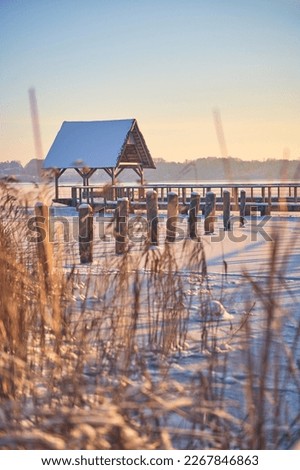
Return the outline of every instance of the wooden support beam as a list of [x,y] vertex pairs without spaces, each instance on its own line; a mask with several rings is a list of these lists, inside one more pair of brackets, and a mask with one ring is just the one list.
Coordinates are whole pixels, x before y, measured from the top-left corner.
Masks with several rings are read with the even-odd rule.
[[55,175],[55,199],[58,199],[59,197],[59,188],[58,181],[59,177],[56,173]]
[[215,193],[209,191],[206,193],[205,206],[205,211],[204,218],[205,216],[204,225],[204,230],[205,234],[210,234],[214,233],[215,210],[216,201],[216,197]]
[[245,224],[245,216],[250,214],[250,207],[247,209],[249,209],[249,213],[247,214],[246,211],[246,192],[245,190],[241,190],[240,195],[240,225],[242,228]]
[[149,190],[146,194],[147,221],[148,223],[148,237],[150,245],[158,245],[158,201],[157,192],[153,190]]
[[169,193],[168,191],[168,199],[167,214],[166,231],[167,231],[166,240],[168,242],[175,242],[178,213],[178,196],[176,192],[174,192],[170,191]]
[[[102,169],[110,176],[111,180],[112,187],[113,186],[114,186],[116,182],[116,168],[112,167],[107,167]],[[112,199],[115,200],[116,198],[116,192],[115,188],[112,188]]]
[[185,206],[186,202],[186,189],[184,186],[182,189],[182,202]]
[[198,238],[197,231],[197,218],[199,210],[200,204],[200,194],[197,192],[192,192],[191,195],[190,199],[190,203],[188,219],[188,225],[189,237],[192,239],[196,239]]
[[137,166],[139,167],[132,167],[132,168],[140,178],[141,185],[145,184],[144,183],[144,171],[142,166]]
[[111,170],[113,169],[109,168],[103,168],[104,171],[112,178],[113,173],[112,172]]
[[231,229],[230,222],[230,209],[231,197],[230,192],[231,191],[225,190],[223,192],[223,223],[224,231],[228,231]]
[[55,172],[55,198],[58,199],[59,197],[59,186],[58,181],[59,179],[66,170],[66,168],[61,168],[63,169],[57,169]]
[[129,206],[129,202],[127,198],[118,199],[117,207],[115,211],[115,250],[116,254],[124,254],[128,249],[128,226]]
[[82,264],[87,263],[91,263],[93,260],[93,212],[91,206],[87,204],[81,204],[79,207],[79,245],[80,261]]
[[82,173],[81,169],[77,168],[74,168],[76,172],[80,175],[82,179],[84,179],[84,175],[85,176],[83,172]]
[[237,211],[238,209],[239,211],[238,196],[238,187],[234,187],[232,188],[233,204],[233,210]]
[[143,167],[140,168],[141,172],[141,185],[144,185],[144,171]]

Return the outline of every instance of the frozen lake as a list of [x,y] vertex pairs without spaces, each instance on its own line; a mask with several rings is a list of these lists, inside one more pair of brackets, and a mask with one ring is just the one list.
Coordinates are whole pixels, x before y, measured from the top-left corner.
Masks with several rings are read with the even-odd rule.
[[[54,207],[51,211],[53,257],[59,278],[63,272],[66,293],[62,298],[64,317],[68,330],[68,340],[61,347],[62,361],[56,379],[72,383],[72,365],[81,361],[79,382],[87,410],[92,410],[100,387],[103,394],[119,406],[136,429],[145,429],[155,440],[162,433],[161,446],[165,448],[241,448],[245,449],[268,448],[292,448],[300,438],[300,217],[282,214],[270,217],[247,217],[243,229],[236,222],[231,232],[222,232],[222,217],[217,218],[214,235],[204,235],[203,218],[199,217],[198,226],[199,242],[191,240],[186,237],[187,217],[183,216],[179,219],[180,235],[175,243],[165,243],[165,217],[160,218],[159,247],[145,247],[145,224],[143,211],[131,216],[131,230],[128,253],[124,256],[116,256],[111,214],[94,217],[93,264],[80,264],[78,245],[78,213],[74,208]],[[47,402],[49,392],[46,386],[49,364],[41,376],[37,375],[38,400]],[[47,334],[50,365],[52,354],[51,334]],[[39,188],[33,188],[32,201],[39,197]],[[65,406],[70,397],[64,394],[60,400]]]

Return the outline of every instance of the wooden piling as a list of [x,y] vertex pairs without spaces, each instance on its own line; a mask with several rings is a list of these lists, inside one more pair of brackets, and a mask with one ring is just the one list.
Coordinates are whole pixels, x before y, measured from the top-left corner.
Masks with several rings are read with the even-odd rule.
[[158,245],[158,196],[157,192],[153,190],[146,191],[146,205],[147,211],[148,233],[148,237],[150,245]]
[[186,202],[186,187],[182,187],[182,202],[185,206]]
[[230,229],[230,208],[231,198],[230,191],[226,190],[225,190],[223,192],[223,223],[224,231],[229,231]]
[[271,209],[272,201],[272,188],[270,187],[268,187],[268,197],[267,195],[268,200],[268,204]]
[[235,211],[239,210],[238,197],[238,187],[234,187],[232,188],[233,204],[233,210]]
[[89,263],[93,262],[93,212],[91,206],[88,204],[81,204],[78,209],[79,213],[79,245],[80,261],[82,264]]
[[115,248],[116,254],[123,254],[127,251],[128,247],[128,225],[129,203],[128,198],[124,197],[125,198],[119,198],[117,202],[117,207],[115,211],[115,241],[116,239]]
[[205,205],[204,220],[204,230],[205,234],[210,234],[214,232],[214,228],[215,210],[216,197],[215,193],[214,193],[210,191],[206,193]]
[[49,221],[49,210],[48,206],[38,201],[35,206],[36,225],[36,229],[38,236],[36,240],[37,242],[37,253],[41,270],[41,274],[44,279],[45,288],[47,292],[49,292],[51,280],[51,276],[53,268],[53,258],[52,247],[51,243],[49,239],[50,230]]
[[166,241],[169,242],[174,242],[176,237],[176,231],[178,212],[178,195],[176,192],[170,191],[168,194],[167,216],[167,221],[166,226],[167,232]]
[[241,190],[240,195],[240,225],[242,228],[245,224],[246,206],[246,192],[245,190]]
[[189,236],[192,240],[197,238],[197,216],[199,211],[200,203],[200,194],[197,192],[192,192],[191,194],[189,211],[188,220],[188,224]]
[[76,207],[77,205],[77,189],[76,187],[72,187],[71,189],[71,193],[72,203],[71,202],[72,207]]

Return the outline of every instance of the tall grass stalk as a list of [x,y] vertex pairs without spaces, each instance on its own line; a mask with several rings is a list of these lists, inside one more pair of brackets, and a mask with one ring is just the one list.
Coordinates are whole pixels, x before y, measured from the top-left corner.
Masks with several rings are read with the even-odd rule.
[[[168,244],[154,249],[147,246],[115,258],[109,254],[98,263],[84,269],[76,263],[78,247],[64,244],[61,236],[53,245],[53,267],[46,287],[39,259],[37,243],[28,242],[28,216],[20,211],[17,196],[10,195],[2,186],[0,200],[1,212],[0,229],[0,449],[134,449],[201,448],[230,449],[287,448],[300,437],[299,413],[288,400],[283,387],[290,387],[299,392],[299,319],[294,318],[295,325],[293,340],[287,344],[284,337],[286,315],[279,303],[276,288],[282,272],[279,242],[274,242],[270,253],[268,281],[262,284],[245,272],[244,280],[255,294],[255,303],[261,305],[263,327],[260,341],[256,341],[252,323],[253,302],[246,306],[246,315],[233,325],[230,321],[222,323],[222,318],[213,318],[209,305],[212,295],[203,245],[187,240],[180,244]],[[196,285],[195,298],[186,293],[191,285]],[[179,250],[186,263],[184,270],[179,263]],[[242,346],[235,349],[230,347],[235,340]],[[285,369],[278,358],[279,354],[284,356]],[[231,377],[243,375],[240,382]],[[194,308],[195,299],[200,309]]]

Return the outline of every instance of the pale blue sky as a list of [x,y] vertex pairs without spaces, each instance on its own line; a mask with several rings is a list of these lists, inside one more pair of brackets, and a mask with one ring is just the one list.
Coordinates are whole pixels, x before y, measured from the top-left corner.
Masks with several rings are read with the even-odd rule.
[[28,88],[35,86],[38,102],[43,149],[46,154],[63,120],[93,120],[136,117],[153,156],[177,161],[211,155],[220,155],[213,119],[213,109],[217,107],[221,113],[229,155],[247,159],[258,158],[281,157],[284,152],[292,158],[300,158],[300,0],[59,0],[0,0],[0,160],[18,159],[25,162],[35,155],[28,96]]

